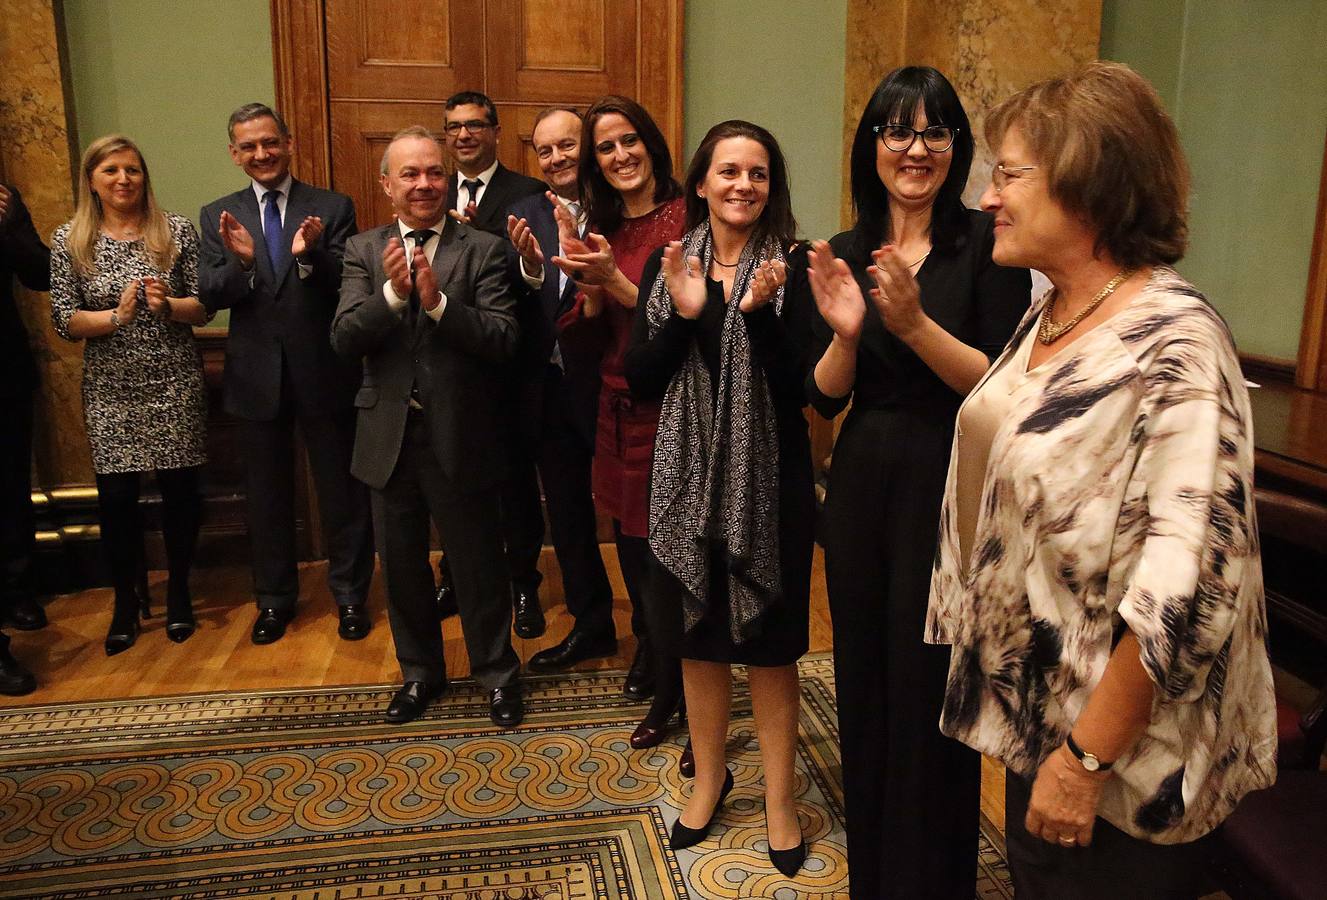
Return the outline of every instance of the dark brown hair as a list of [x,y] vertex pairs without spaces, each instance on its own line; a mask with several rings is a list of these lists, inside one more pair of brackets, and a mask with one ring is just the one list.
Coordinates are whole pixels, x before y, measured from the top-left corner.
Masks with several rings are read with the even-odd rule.
[[590,227],[601,234],[616,231],[621,225],[625,215],[625,205],[620,195],[608,182],[599,166],[594,151],[594,129],[599,119],[606,115],[617,113],[627,119],[643,142],[651,159],[655,185],[654,200],[656,205],[681,196],[681,188],[673,176],[672,157],[662,133],[648,112],[636,101],[621,95],[608,95],[595,102],[584,114],[578,175],[581,199]]
[[1155,89],[1133,70],[1122,64],[1097,61],[1070,74],[1035,84],[1000,103],[986,119],[985,132],[990,147],[997,149],[1010,129],[1016,127],[1044,173],[1052,198],[1088,223],[1097,232],[1096,253],[1108,252],[1119,264],[1132,268],[1158,264],[1171,264],[1183,257],[1187,244],[1187,205],[1191,178],[1176,128]]
[[764,147],[769,157],[769,195],[767,203],[751,235],[752,246],[759,247],[771,236],[785,252],[795,239],[797,226],[792,210],[786,162],[777,141],[769,131],[745,120],[728,120],[712,127],[704,137],[692,158],[684,184],[686,207],[686,228],[688,232],[709,217],[708,202],[696,193],[711,165],[715,148],[719,142],[729,138],[745,138],[755,141]]

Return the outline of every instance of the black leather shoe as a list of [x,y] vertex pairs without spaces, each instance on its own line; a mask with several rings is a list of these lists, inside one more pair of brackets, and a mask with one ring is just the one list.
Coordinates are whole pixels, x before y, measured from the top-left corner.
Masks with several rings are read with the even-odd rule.
[[349,641],[360,640],[367,636],[372,626],[371,620],[363,604],[350,604],[338,606],[339,616],[338,633],[341,639]]
[[513,728],[522,723],[524,712],[522,691],[518,682],[495,689],[490,692],[490,716],[493,723],[502,728]]
[[175,589],[170,591],[167,604],[167,616],[166,635],[172,642],[182,643],[190,638],[194,633],[196,625],[190,594],[186,589]]
[[537,591],[528,591],[513,589],[514,633],[524,639],[534,639],[543,635],[546,628],[545,616],[540,603]]
[[39,630],[47,625],[47,618],[43,608],[34,597],[29,595],[15,598],[7,609],[5,617],[8,623],[17,630],[26,631]]
[[685,700],[680,700],[666,706],[662,717],[656,708],[659,700],[637,727],[629,739],[629,745],[634,749],[649,749],[662,743],[668,732],[668,724],[672,718],[674,711],[678,712],[679,726],[685,728],[686,722]]
[[643,701],[653,696],[655,691],[655,681],[652,654],[647,640],[638,639],[637,648],[623,685],[623,693],[626,698],[633,701]]
[[785,850],[776,850],[771,846],[768,851],[768,855],[771,862],[777,870],[787,877],[792,878],[797,874],[805,861],[808,850],[804,837],[796,847]]
[[133,646],[139,633],[139,623],[136,612],[123,615],[114,615],[104,643],[105,652],[108,657],[116,655],[127,650]]
[[251,637],[253,643],[259,645],[271,644],[280,639],[285,633],[287,624],[293,617],[293,613],[270,608],[261,610],[252,628]]
[[33,692],[37,686],[36,678],[15,659],[6,646],[0,650],[0,694],[11,696],[21,696]]
[[670,836],[669,844],[671,849],[676,850],[685,849],[701,842],[708,836],[709,831],[720,812],[726,798],[733,788],[735,782],[730,768],[726,773],[726,777],[717,802],[709,819],[703,828],[695,829],[684,825],[679,819],[675,821]]
[[400,724],[409,722],[420,716],[427,708],[428,704],[445,690],[446,684],[434,688],[421,681],[407,681],[397,692],[384,713],[384,720],[389,723]]
[[564,670],[580,662],[591,659],[612,656],[617,651],[617,641],[614,633],[595,634],[574,628],[566,638],[557,645],[538,652],[529,660],[528,667],[531,671],[544,673]]

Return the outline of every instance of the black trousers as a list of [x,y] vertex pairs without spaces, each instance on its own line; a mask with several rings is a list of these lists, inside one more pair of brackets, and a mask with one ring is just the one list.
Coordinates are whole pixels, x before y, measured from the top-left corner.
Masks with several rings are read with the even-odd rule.
[[947,427],[925,428],[925,422],[900,423],[886,413],[865,412],[849,418],[836,445],[824,523],[827,585],[832,621],[852,900],[880,900],[884,898],[971,898],[975,892],[979,823],[980,755],[938,731],[948,669],[949,647],[926,645],[922,639],[949,443]]
[[[139,504],[141,472],[96,474],[102,543],[111,573],[117,611],[125,612],[136,608],[135,584],[143,567],[143,520]],[[168,598],[177,601],[188,598],[188,584],[201,521],[202,503],[199,488],[199,467],[155,470],[155,477],[162,496],[163,512],[163,534],[169,570]]]
[[297,424],[304,440],[317,497],[322,533],[327,548],[329,589],[337,605],[362,604],[367,598],[373,571],[373,539],[367,487],[349,474],[354,437],[354,409],[348,406],[340,415],[310,415],[298,408],[288,373],[283,376],[282,399],[276,418],[269,421],[244,420],[240,428],[246,462],[247,509],[255,596],[258,609],[294,610],[299,591],[295,529],[295,428]]
[[374,531],[387,582],[389,622],[403,679],[437,686],[446,682],[446,667],[432,571],[429,562],[430,516],[447,551],[472,677],[487,690],[512,684],[519,674],[519,660],[511,644],[512,610],[503,555],[500,491],[498,487],[469,490],[450,481],[442,470],[434,453],[424,413],[410,412],[396,468],[383,489],[371,491]]
[[0,610],[32,595],[31,562],[34,547],[35,519],[31,501],[31,454],[33,430],[33,394],[26,392],[4,399],[3,410],[5,421],[0,430]]
[[591,482],[593,444],[575,428],[574,400],[558,367],[550,366],[545,380],[543,421],[544,427],[540,442],[538,466],[548,512],[552,540],[561,571],[567,607],[575,619],[575,628],[594,632],[614,631],[612,616],[612,590],[600,551]]
[[1019,900],[1188,900],[1213,890],[1202,883],[1203,852],[1206,839],[1184,844],[1160,845],[1134,838],[1099,817],[1094,822],[1092,843],[1086,847],[1060,847],[1028,833],[1024,825],[1032,784],[1017,774],[1006,771],[1006,845],[1016,894]]

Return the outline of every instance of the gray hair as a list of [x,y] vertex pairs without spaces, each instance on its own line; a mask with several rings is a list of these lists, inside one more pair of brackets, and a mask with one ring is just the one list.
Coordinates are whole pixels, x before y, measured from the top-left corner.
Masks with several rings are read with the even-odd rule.
[[279,113],[266,104],[258,102],[253,102],[241,106],[232,113],[228,121],[228,134],[230,141],[234,142],[234,129],[236,125],[257,119],[267,117],[272,118],[275,122],[282,138],[290,138],[290,132],[286,123]]
[[380,175],[388,175],[388,156],[391,148],[397,141],[407,138],[418,138],[430,140],[436,143],[440,143],[435,135],[422,125],[412,125],[402,129],[393,135],[383,152],[380,164]]

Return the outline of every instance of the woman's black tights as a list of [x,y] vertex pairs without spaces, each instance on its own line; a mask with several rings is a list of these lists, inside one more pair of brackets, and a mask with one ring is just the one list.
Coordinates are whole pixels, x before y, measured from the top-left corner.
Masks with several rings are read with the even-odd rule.
[[[135,585],[144,566],[143,521],[139,503],[141,472],[96,474],[102,543],[106,552],[115,592],[115,624],[127,626],[136,619],[138,607]],[[169,572],[168,591],[168,617],[177,620],[192,610],[188,582],[201,521],[201,502],[198,467],[156,470],[155,477],[162,496],[162,527]]]

